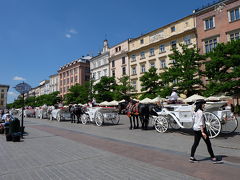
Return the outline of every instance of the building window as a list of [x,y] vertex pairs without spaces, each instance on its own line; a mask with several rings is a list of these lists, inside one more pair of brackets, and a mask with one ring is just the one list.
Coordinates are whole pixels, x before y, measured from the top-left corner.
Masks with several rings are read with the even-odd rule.
[[125,61],[125,57],[122,57],[122,64],[123,64],[127,63]]
[[185,46],[186,45],[192,44],[191,43],[191,36],[189,35],[187,36],[186,36],[183,38]]
[[214,17],[210,17],[210,18],[204,20],[205,30],[213,29],[215,26],[215,18]]
[[96,72],[94,72],[93,75],[92,79],[93,77],[93,80],[96,80]]
[[151,48],[150,51],[150,56],[154,56],[155,55],[154,50],[154,48]]
[[63,72],[63,77],[65,77],[65,72]]
[[126,67],[122,67],[122,75],[126,75]]
[[90,73],[90,68],[89,67],[85,67],[85,73]]
[[132,67],[132,75],[136,75],[137,74],[136,70],[136,66],[134,67]]
[[166,64],[166,60],[160,60],[160,68],[163,69],[167,67]]
[[175,26],[172,26],[171,28],[171,32],[175,32],[176,30]]
[[140,42],[140,44],[144,44],[144,39],[141,39]]
[[141,52],[140,55],[140,59],[145,59],[145,52]]
[[60,80],[60,86],[62,86],[62,80]]
[[229,38],[231,41],[235,40],[239,40],[240,38],[240,32],[233,32],[235,33],[231,33],[229,34]]
[[3,99],[4,98],[4,94],[1,94],[1,98]]
[[112,76],[115,77],[115,70],[112,70]]
[[75,76],[75,82],[77,82],[78,78],[79,77]]
[[69,78],[67,78],[67,84],[69,84]]
[[121,46],[119,46],[115,48],[115,52],[117,52],[121,51]]
[[96,62],[93,62],[93,68],[96,68]]
[[213,38],[213,39],[206,40],[204,43],[205,47],[205,53],[208,53],[212,51],[217,45],[217,38]]
[[60,80],[62,78],[62,74],[60,74]]
[[101,66],[101,60],[99,60],[98,63],[98,67]]
[[160,54],[161,53],[165,52],[165,45],[161,44],[163,45],[160,45],[160,49],[159,47],[160,50]]
[[229,11],[229,21],[232,22],[240,19],[240,11],[239,10],[240,8],[239,7],[234,9],[233,9]]
[[[74,71],[75,75],[77,72],[77,68],[75,68]],[[64,75],[64,77],[65,77],[65,76]]]
[[115,67],[115,61],[113,59],[112,63],[112,67]]
[[98,79],[102,78],[101,77],[101,71],[99,71],[97,72],[98,76]]
[[67,76],[69,76],[69,71],[67,71]]
[[150,62],[150,68],[155,67],[155,62]]
[[71,77],[71,83],[73,83],[73,77]]
[[137,81],[136,80],[132,80],[131,83],[132,88],[133,87],[132,91],[136,91],[137,87]]
[[134,55],[131,56],[132,61],[136,61],[136,56]]
[[147,72],[146,71],[145,64],[142,64],[141,67],[141,73]]
[[107,69],[105,69],[103,70],[104,76],[107,76]]
[[176,40],[172,41],[171,40],[171,45],[172,49],[175,49],[177,47]]
[[1,105],[4,105],[4,101],[2,99],[1,101]]
[[73,74],[73,70],[71,68],[70,73],[72,76]]

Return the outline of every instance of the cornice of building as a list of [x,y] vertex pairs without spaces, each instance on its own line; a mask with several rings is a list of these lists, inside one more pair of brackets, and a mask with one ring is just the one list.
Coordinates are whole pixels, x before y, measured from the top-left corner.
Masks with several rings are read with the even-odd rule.
[[8,91],[10,87],[11,86],[7,85],[0,84],[0,87],[7,88],[7,92]]
[[204,5],[200,8],[193,10],[193,14],[197,16],[202,15],[200,14],[204,14],[208,12],[213,11],[216,7],[217,6],[221,5],[222,4],[230,4],[239,0],[217,0],[219,1],[214,1],[211,3],[206,4],[208,5]]
[[132,38],[129,42],[135,41],[140,39],[151,34],[156,31],[162,30],[175,24],[177,24],[177,23],[182,21],[191,17],[193,18],[195,16],[192,14],[187,16],[186,16],[180,19],[175,21],[163,26],[149,32],[145,34],[142,34],[142,35],[135,38]]
[[196,29],[195,27],[193,28],[180,33],[167,37],[169,38],[162,39],[156,42],[147,44],[148,45],[142,46],[140,48],[132,50],[133,51],[128,51],[127,55],[128,53],[128,55],[140,51],[147,49],[151,47],[159,45],[163,43],[168,42],[172,40],[177,39],[179,37],[181,37],[187,34],[192,33],[196,33]]
[[99,55],[93,57],[90,61],[91,62],[92,62],[99,59],[104,56],[109,56],[110,52],[108,51],[109,52],[99,54]]
[[63,70],[67,68],[72,66],[73,65],[78,64],[82,65],[80,64],[89,64],[91,59],[93,58],[90,56],[84,56],[82,57],[70,62],[70,63],[65,64],[65,65],[60,67],[58,71],[58,73]]

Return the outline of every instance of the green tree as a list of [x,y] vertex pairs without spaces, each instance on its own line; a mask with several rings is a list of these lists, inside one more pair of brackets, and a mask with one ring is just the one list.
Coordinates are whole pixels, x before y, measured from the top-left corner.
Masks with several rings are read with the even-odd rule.
[[119,79],[119,82],[117,86],[116,87],[114,95],[114,99],[119,101],[120,100],[124,99],[128,99],[130,98],[130,94],[129,93],[133,87],[130,85],[129,78],[128,76],[123,76],[123,77]]
[[172,51],[174,52],[168,57],[174,61],[170,64],[171,66],[167,68],[165,72],[163,72],[160,76],[163,82],[166,86],[164,90],[162,90],[168,92],[173,86],[178,87],[178,89],[179,93],[183,93],[189,96],[199,92],[200,91],[196,89],[197,86],[199,90],[199,88],[202,87],[202,82],[200,78],[201,73],[200,71],[201,61],[205,59],[205,56],[199,54],[199,50],[198,50],[195,45],[192,49],[187,47],[189,46],[181,44],[180,43],[181,51],[175,47]]
[[112,101],[114,98],[114,94],[117,86],[114,77],[109,77],[103,76],[100,81],[96,84],[94,85],[93,90],[94,88],[95,97],[97,102],[110,101]]
[[141,91],[143,92],[140,98],[141,99],[148,97],[149,98],[155,98],[159,93],[162,88],[162,83],[159,74],[156,73],[157,69],[155,67],[151,67],[148,72],[145,72],[143,76],[140,77],[141,84],[142,88]]
[[89,92],[90,82],[87,82],[82,85],[76,84],[76,85],[71,87],[68,91],[70,91],[64,96],[64,100],[65,100],[67,104],[72,103],[83,103],[81,104],[87,103],[89,96]]
[[233,41],[229,42],[226,44],[222,43],[217,45],[217,46],[213,51],[208,54],[208,57],[211,59],[205,63],[205,75],[207,78],[209,82],[206,87],[206,91],[204,93],[206,96],[213,95],[221,93],[226,93],[226,92],[231,95],[240,93],[240,40],[236,40],[238,41]]

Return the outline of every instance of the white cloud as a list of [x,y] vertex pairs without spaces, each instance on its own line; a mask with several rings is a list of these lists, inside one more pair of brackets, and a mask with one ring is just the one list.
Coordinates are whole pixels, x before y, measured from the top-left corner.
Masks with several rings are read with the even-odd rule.
[[66,38],[72,38],[73,36],[78,34],[77,30],[73,28],[72,28],[70,29],[69,29],[65,35]]
[[22,81],[27,80],[25,78],[17,76],[16,76],[12,79],[18,81]]
[[72,37],[71,34],[65,34],[66,39],[67,38],[71,38]]
[[68,32],[72,34],[78,34],[78,32],[74,29],[73,28],[68,31]]

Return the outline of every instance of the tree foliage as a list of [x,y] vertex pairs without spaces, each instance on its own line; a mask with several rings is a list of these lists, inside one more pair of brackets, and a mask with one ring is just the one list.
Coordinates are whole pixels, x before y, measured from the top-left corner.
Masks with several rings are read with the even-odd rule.
[[124,99],[128,99],[130,98],[130,94],[129,93],[133,87],[130,85],[129,78],[128,76],[123,76],[123,77],[119,79],[119,82],[117,86],[116,84],[116,87],[114,95],[114,100],[119,100],[117,101]]
[[208,57],[211,59],[205,63],[205,76],[206,76],[208,80],[208,85],[207,83],[205,94],[206,96],[213,95],[221,93],[226,93],[226,92],[230,95],[236,94],[240,93],[240,40],[236,40],[238,41],[233,41],[229,42],[226,44],[222,43],[217,45],[217,46],[213,51],[208,54]]
[[[176,48],[173,49],[173,54],[169,55],[170,59],[174,60],[173,61],[170,65],[172,65],[166,69],[166,71],[160,74],[160,77],[165,85],[164,91],[168,92],[173,86],[178,87],[178,89],[179,93],[183,93],[187,95],[188,96],[190,96],[196,93],[199,93],[198,90],[202,85],[202,82],[200,78],[200,69],[201,61],[205,59],[205,57],[204,56],[199,54],[199,50],[194,46],[195,47],[189,49],[187,45],[180,44],[181,50],[180,50]],[[195,88],[198,87],[198,89]]]
[[[61,97],[59,97],[59,93],[58,91],[50,94],[43,95],[36,97],[29,97],[24,100],[24,105],[27,106],[36,107],[44,105],[44,104],[49,105],[53,105],[60,101],[61,101]],[[24,98],[20,97],[12,103],[7,106],[9,108],[19,108],[23,106],[23,99]]]
[[139,98],[142,99],[147,97],[150,98],[155,98],[159,93],[162,88],[162,82],[161,82],[159,74],[156,73],[157,69],[155,67],[151,67],[148,72],[145,72],[143,76],[140,77],[141,84],[142,88],[141,91],[143,92],[141,97]]
[[90,95],[90,82],[87,82],[82,85],[77,84],[68,89],[69,92],[64,96],[64,101],[68,104],[72,103],[76,104],[80,103],[84,104],[87,103]]
[[114,77],[109,77],[103,76],[99,82],[93,86],[94,94],[95,97],[97,102],[110,101],[112,101],[114,99],[114,95],[116,88],[117,87],[116,82]]

